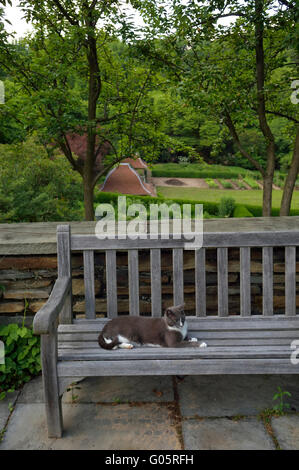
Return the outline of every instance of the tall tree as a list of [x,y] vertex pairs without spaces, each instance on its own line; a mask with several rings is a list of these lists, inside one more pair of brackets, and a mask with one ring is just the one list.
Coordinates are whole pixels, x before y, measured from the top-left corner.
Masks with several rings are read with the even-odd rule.
[[[201,113],[211,117],[227,127],[238,151],[253,164],[261,174],[264,182],[263,205],[263,216],[271,216],[272,200],[272,187],[274,171],[277,164],[276,139],[271,123],[273,116],[288,120],[293,124],[291,133],[292,137],[298,133],[298,110],[290,101],[290,77],[298,72],[298,58],[293,58],[298,31],[296,27],[298,18],[298,6],[295,0],[249,0],[245,2],[238,0],[185,1],[175,0],[169,2],[166,10],[160,1],[155,10],[150,12],[149,20],[156,30],[156,35],[161,34],[165,46],[164,51],[171,50],[175,57],[158,52],[155,41],[149,41],[149,54],[154,55],[159,53],[160,59],[176,73],[180,75],[180,87],[187,101]],[[298,138],[295,142],[294,152],[284,190],[280,215],[286,215],[289,211],[292,193],[298,172],[298,154],[297,150]],[[242,131],[249,128],[256,128],[263,137],[264,143],[264,155],[255,155],[250,147],[241,138]],[[166,22],[166,11],[171,12]]]
[[[125,50],[119,51],[118,39],[131,34],[130,20],[120,7],[120,0],[46,0],[42,2],[35,0],[21,0],[20,4],[27,20],[33,22],[35,32],[17,44],[8,41],[7,35],[1,38],[0,47],[0,65],[6,69],[15,82],[23,87],[23,118],[31,128],[37,129],[46,141],[53,141],[59,147],[74,169],[79,172],[83,180],[85,215],[86,220],[94,220],[93,196],[94,188],[99,178],[108,171],[111,167],[133,151],[136,141],[141,148],[146,147],[146,143],[143,137],[150,126],[158,126],[158,116],[151,116],[146,110],[150,102],[147,93],[159,85],[159,79],[146,64],[141,64]],[[157,137],[153,131],[152,141]],[[6,4],[6,0],[1,0],[1,4]],[[83,152],[78,151],[78,142],[80,147]]]

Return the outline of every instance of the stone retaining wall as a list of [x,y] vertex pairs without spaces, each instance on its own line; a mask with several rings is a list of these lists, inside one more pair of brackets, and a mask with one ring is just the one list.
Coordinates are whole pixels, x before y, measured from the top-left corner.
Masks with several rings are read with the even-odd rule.
[[[57,258],[55,254],[50,255],[0,256],[0,324],[15,321],[20,321],[25,313],[27,325],[31,323],[34,315],[47,300],[57,276]],[[229,308],[230,314],[240,314],[240,294],[239,249],[229,249],[229,261],[228,265],[229,279]],[[251,281],[252,307],[253,313],[262,314],[262,249],[252,249],[251,262]],[[81,254],[74,254],[72,258],[73,310],[75,315],[79,317],[84,315],[84,294],[83,259]],[[140,287],[140,312],[148,315],[151,311],[150,264],[149,251],[144,250],[139,253]],[[285,298],[284,277],[284,249],[276,248],[274,252],[274,313],[284,313]],[[207,314],[217,314],[217,276],[216,249],[208,249],[206,259],[207,303]],[[106,316],[106,308],[105,257],[103,253],[97,252],[95,256],[95,279],[96,309],[97,315]],[[120,313],[128,314],[128,279],[127,256],[126,252],[117,252],[118,309]],[[194,259],[194,251],[184,251],[184,277],[186,312],[190,314],[195,314]],[[162,298],[164,307],[172,304],[172,251],[163,250],[161,259],[162,267]],[[297,249],[297,313],[299,313],[299,254]]]

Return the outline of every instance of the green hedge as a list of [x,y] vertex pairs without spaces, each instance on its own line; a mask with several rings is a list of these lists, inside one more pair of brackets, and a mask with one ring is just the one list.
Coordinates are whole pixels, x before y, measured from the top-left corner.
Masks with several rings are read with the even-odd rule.
[[186,165],[174,164],[160,164],[153,166],[152,173],[152,177],[175,177],[198,178],[212,178],[235,179],[241,175],[242,177],[249,176],[253,177],[259,173],[255,171],[251,171],[240,167],[228,167],[221,165],[213,165],[202,167],[198,164],[190,164]]
[[[159,204],[166,203],[168,204],[177,203],[180,205],[187,204],[191,204],[194,209],[194,204],[203,204],[203,209],[211,215],[217,216],[218,214],[219,203],[214,202],[210,202],[198,200],[198,201],[176,198],[168,199],[164,197],[139,196],[127,195],[127,202],[140,202],[144,204],[149,209],[150,204]],[[123,194],[114,193],[98,192],[95,196],[95,206],[100,203],[110,203],[115,206],[117,203],[117,199],[119,196],[123,196]],[[262,207],[254,205],[246,204],[236,204],[236,207],[246,207],[251,214],[255,217],[262,217]],[[299,209],[290,209],[290,216],[299,216]],[[279,216],[280,208],[272,208],[272,216]]]

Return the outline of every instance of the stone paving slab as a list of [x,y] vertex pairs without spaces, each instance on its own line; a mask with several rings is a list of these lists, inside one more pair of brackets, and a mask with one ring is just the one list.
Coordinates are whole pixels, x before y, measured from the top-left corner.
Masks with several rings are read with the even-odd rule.
[[286,450],[299,450],[299,415],[297,414],[295,415],[287,415],[279,417],[274,417],[271,422],[274,433],[279,443],[281,449]]
[[180,443],[176,431],[169,406],[160,404],[123,405],[69,404],[63,404],[64,434],[62,439],[51,439],[47,438],[44,404],[18,404],[10,419],[8,428],[0,445],[0,450],[59,449],[77,449],[130,450],[161,450],[180,449]]
[[178,382],[178,391],[182,416],[187,417],[197,416],[202,417],[220,417],[242,415],[255,415],[268,408],[272,408],[277,403],[273,401],[273,396],[277,391],[277,387],[281,386],[283,390],[288,390],[292,395],[291,399],[288,397],[286,401],[290,404],[293,411],[299,411],[299,396],[298,377],[289,375],[216,375],[214,376],[189,376]]
[[[73,391],[66,391],[63,395],[62,403],[88,403],[147,402],[172,402],[174,399],[172,376],[140,376],[138,377],[89,377],[75,384],[71,387]],[[44,403],[44,399],[42,377],[40,376],[32,380],[24,386],[18,399],[18,403]]]
[[0,401],[0,432],[5,426],[8,418],[11,412],[11,408],[15,403],[18,396],[18,392],[10,392],[12,393],[8,393],[4,399]]
[[255,418],[246,418],[236,421],[226,418],[216,418],[214,419],[190,419],[183,422],[183,435],[185,446],[185,450],[274,450],[275,446],[271,438],[267,433],[262,423]]
[[75,385],[73,391],[65,392],[63,396],[63,402],[68,403],[72,402],[72,395],[76,397],[76,403],[92,403],[135,402],[170,402],[174,400],[173,386],[172,377],[168,376],[140,376],[136,377],[91,377],[87,378]]

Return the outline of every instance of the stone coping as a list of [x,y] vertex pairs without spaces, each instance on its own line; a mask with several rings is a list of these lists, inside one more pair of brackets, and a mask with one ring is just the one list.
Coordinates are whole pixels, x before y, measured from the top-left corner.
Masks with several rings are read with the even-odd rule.
[[[75,234],[93,234],[95,230],[96,222],[78,221],[80,222],[57,222],[23,223],[0,224],[0,255],[19,255],[52,254],[56,254],[56,227],[60,224],[70,224],[72,233]],[[277,232],[282,231],[299,231],[299,215],[292,217],[272,217],[212,219],[207,219],[203,221],[204,232],[252,232],[273,231]]]

